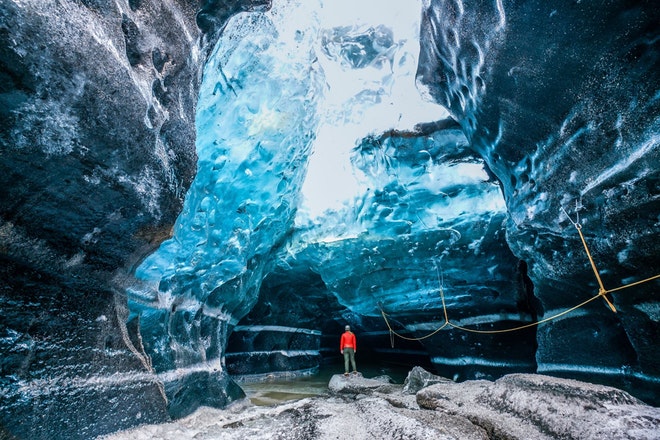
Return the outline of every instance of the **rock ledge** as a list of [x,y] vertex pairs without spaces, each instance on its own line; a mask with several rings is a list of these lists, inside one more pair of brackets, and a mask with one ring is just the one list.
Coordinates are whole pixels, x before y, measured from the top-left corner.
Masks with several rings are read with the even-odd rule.
[[[359,439],[482,440],[494,439],[517,440],[585,439],[601,440],[605,438],[647,440],[660,438],[660,409],[645,404],[623,391],[609,387],[533,374],[511,374],[494,382],[482,380],[459,383],[436,376],[417,367],[408,376],[405,385],[393,384],[388,377],[366,378],[360,374],[347,377],[336,375],[330,379],[328,394],[270,407],[255,407],[246,400],[225,411],[203,407],[190,416],[173,423],[145,426],[111,436],[105,440],[164,438],[169,439],[262,439],[315,440]],[[423,388],[415,394],[411,394],[410,383],[421,383],[422,378],[432,384]]]

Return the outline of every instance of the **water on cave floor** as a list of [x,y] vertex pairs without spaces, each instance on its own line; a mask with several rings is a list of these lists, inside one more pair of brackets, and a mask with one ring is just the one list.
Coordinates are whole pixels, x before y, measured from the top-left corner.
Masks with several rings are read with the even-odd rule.
[[[285,375],[281,376],[270,375],[255,377],[244,376],[234,378],[239,384],[253,404],[259,406],[274,406],[282,403],[315,396],[322,395],[328,391],[328,384],[333,374],[343,374],[343,363],[329,363],[321,366],[318,371],[300,376]],[[408,373],[413,367],[389,364],[358,364],[358,371],[366,378],[372,378],[385,375],[390,377],[397,384],[403,384]]]

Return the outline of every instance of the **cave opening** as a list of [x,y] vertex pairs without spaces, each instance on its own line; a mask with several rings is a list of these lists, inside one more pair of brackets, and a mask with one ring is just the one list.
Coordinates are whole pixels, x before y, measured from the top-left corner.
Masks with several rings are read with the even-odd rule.
[[131,319],[141,316],[143,344],[161,370],[171,365],[214,364],[236,376],[305,372],[337,360],[338,337],[346,323],[359,335],[363,364],[419,365],[456,379],[495,377],[510,371],[534,371],[534,329],[521,335],[480,337],[449,329],[438,332],[446,307],[460,324],[500,327],[533,319],[516,301],[528,293],[519,281],[518,260],[509,249],[504,231],[507,217],[502,191],[456,121],[441,106],[424,100],[416,87],[421,3],[385,9],[366,1],[361,10],[341,3],[282,1],[267,11],[239,13],[229,21],[205,65],[196,113],[198,168],[171,237],[135,271],[142,283],[129,289]]

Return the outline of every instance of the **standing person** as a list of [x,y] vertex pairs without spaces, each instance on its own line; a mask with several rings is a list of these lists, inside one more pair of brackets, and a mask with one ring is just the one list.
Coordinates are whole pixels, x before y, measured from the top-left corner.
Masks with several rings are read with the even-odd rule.
[[358,373],[356,368],[355,355],[357,347],[355,334],[350,331],[350,326],[346,324],[345,331],[341,336],[340,345],[340,353],[343,354],[344,358],[345,371],[344,375],[347,376],[349,375],[349,360],[353,369],[353,373],[356,374]]

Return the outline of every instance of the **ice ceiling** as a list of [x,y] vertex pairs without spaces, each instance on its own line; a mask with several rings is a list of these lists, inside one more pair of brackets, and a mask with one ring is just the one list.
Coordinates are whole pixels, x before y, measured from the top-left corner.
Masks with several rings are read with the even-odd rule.
[[[415,86],[415,76],[419,51],[419,1],[386,8],[380,7],[376,1],[354,2],[327,2],[318,9],[317,29],[309,29],[318,36],[313,47],[325,82],[322,93],[318,96],[320,107],[320,122],[305,181],[302,188],[303,196],[302,210],[314,218],[327,209],[337,209],[348,200],[362,196],[369,185],[365,173],[350,161],[351,150],[366,136],[379,134],[389,130],[410,130],[418,123],[438,120],[448,116],[447,111],[436,104],[423,100]],[[300,213],[299,223],[305,222]],[[293,14],[306,13],[293,10]]]
[[[332,240],[354,236],[370,229],[392,236],[405,232],[434,229],[453,217],[505,211],[500,189],[490,181],[482,162],[466,155],[466,141],[458,129],[412,137],[404,142],[381,138],[385,133],[412,132],[417,125],[441,120],[449,116],[445,108],[423,100],[415,85],[419,40],[419,2],[381,9],[376,1],[349,5],[348,1],[300,2],[277,2],[269,12],[239,14],[229,22],[205,69],[197,113],[198,172],[176,225],[174,236],[136,270],[139,278],[152,282],[156,289],[133,293],[135,297],[161,298],[185,294],[196,308],[203,301],[239,317],[249,309],[250,300],[239,306],[235,288],[226,293],[223,285],[247,276],[255,296],[263,269],[259,267],[251,277],[247,268],[256,255],[267,265],[267,254],[281,243],[293,223],[306,233],[303,241]],[[437,144],[445,144],[443,155],[460,158],[446,163],[438,159]],[[460,188],[451,198],[444,190]]]

